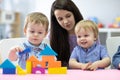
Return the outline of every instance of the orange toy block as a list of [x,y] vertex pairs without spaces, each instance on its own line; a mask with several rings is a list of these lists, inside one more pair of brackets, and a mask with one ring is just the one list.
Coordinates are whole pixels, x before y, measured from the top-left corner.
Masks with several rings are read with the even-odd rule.
[[38,61],[39,63],[39,61],[35,56],[31,56],[28,60],[27,58],[27,61],[32,61],[30,62]]
[[50,68],[61,67],[61,61],[55,61],[53,62],[49,62],[48,64],[48,68]]
[[48,68],[48,74],[66,74],[67,72],[67,67],[61,67],[57,68]]
[[31,64],[33,68],[37,67],[37,65],[39,65],[44,64],[42,62],[38,60],[35,56],[31,56],[27,61],[31,61]]
[[55,56],[42,56],[42,61],[44,62],[48,62],[55,61]]
[[[55,56],[42,56],[42,61],[44,65],[42,65],[43,68],[50,68],[50,67],[61,67],[61,62],[60,61],[56,61]],[[46,65],[46,64],[48,64]],[[45,64],[44,63],[45,63]],[[48,66],[47,66],[48,65]]]
[[32,61],[32,66],[33,68],[38,67],[46,68],[45,67],[45,63],[40,61],[34,61],[33,63]]

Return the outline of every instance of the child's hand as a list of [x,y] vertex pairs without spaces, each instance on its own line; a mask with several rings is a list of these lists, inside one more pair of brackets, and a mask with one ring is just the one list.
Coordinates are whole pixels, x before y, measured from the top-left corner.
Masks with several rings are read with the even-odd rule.
[[92,71],[98,69],[98,62],[97,61],[93,63],[90,65],[89,65],[87,69]]
[[119,69],[120,67],[120,62],[119,64]]
[[18,46],[14,46],[16,47],[12,47],[9,52],[9,59],[12,61],[16,61],[18,57],[16,53],[16,52],[20,52],[24,50],[20,47]]
[[92,63],[84,63],[86,64],[82,64],[81,69],[83,70],[87,70],[88,68],[91,64]]

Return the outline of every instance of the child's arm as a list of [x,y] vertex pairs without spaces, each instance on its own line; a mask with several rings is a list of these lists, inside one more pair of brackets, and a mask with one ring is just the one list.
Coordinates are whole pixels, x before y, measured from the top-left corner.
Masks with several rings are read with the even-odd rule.
[[95,70],[99,68],[104,68],[109,66],[111,62],[110,58],[108,57],[104,58],[102,60],[96,61],[89,66],[88,69],[91,70]]
[[1,54],[0,52],[0,65],[2,63],[2,59]]
[[119,69],[120,67],[120,62],[119,64]]
[[16,52],[22,52],[23,50],[21,47],[17,46],[15,47],[14,47],[10,49],[8,58],[12,61],[16,61],[18,58],[18,54],[17,56]]
[[91,63],[82,63],[78,62],[74,59],[70,59],[69,62],[69,67],[75,69],[79,69],[86,70],[89,65],[91,65]]
[[112,64],[116,69],[120,69],[120,65],[119,67],[120,61],[120,46],[119,46],[117,51],[113,56],[112,60]]

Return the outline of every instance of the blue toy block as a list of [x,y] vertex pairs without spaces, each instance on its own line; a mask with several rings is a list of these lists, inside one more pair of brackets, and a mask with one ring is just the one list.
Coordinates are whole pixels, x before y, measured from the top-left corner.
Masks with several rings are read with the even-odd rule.
[[16,68],[12,62],[10,60],[6,59],[0,66],[2,68]]
[[57,56],[57,53],[53,50],[47,45],[44,50],[40,52],[40,55],[52,55]]
[[3,74],[16,74],[16,68],[3,68]]
[[18,53],[20,54],[18,55],[23,55],[23,54],[31,52],[31,48],[27,48],[23,51]]
[[1,65],[0,67],[3,69],[3,74],[15,74],[16,72],[16,67],[15,67],[13,63],[12,65],[12,62],[10,60],[6,59]]

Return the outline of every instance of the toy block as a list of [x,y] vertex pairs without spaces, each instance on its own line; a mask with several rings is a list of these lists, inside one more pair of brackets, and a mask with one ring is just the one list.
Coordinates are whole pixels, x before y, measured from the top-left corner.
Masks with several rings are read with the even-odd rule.
[[3,74],[15,74],[16,72],[16,68],[10,60],[6,59],[1,65],[1,68],[3,68]]
[[49,62],[48,64],[48,68],[50,68],[61,67],[61,61],[55,61],[53,62]]
[[21,52],[19,52],[19,55],[23,55],[23,54],[31,52],[31,49],[29,48],[27,48]]
[[45,66],[45,63],[38,61],[40,62],[35,61],[33,63],[32,61],[32,66],[33,68],[37,67],[41,67],[45,68],[44,64]]
[[45,69],[40,67],[35,67],[37,68],[32,68],[32,73],[35,74],[36,74],[37,71],[40,71],[42,73],[40,74],[45,74]]
[[32,66],[31,61],[27,61],[26,64],[26,69],[28,74],[32,73],[31,72]]
[[28,60],[27,58],[27,61],[30,61],[32,65],[33,68],[37,67],[37,65],[41,65],[42,64],[41,61],[38,60],[35,56],[31,56]]
[[17,74],[22,75],[27,74],[27,71],[24,70],[19,66],[16,67],[17,71]]
[[4,69],[3,67],[3,74],[16,74],[16,68],[6,68]]
[[67,72],[67,67],[60,67],[56,68],[48,68],[48,74],[66,74]]
[[53,50],[47,45],[44,50],[43,49],[40,53],[40,55],[50,55],[57,56],[57,53]]
[[27,61],[35,62],[39,62],[39,61],[35,56],[31,56],[28,60],[27,58]]
[[49,62],[47,63],[55,61],[55,56],[42,56],[42,61],[45,62]]
[[15,68],[14,64],[9,60],[7,59],[1,64],[1,68]]

